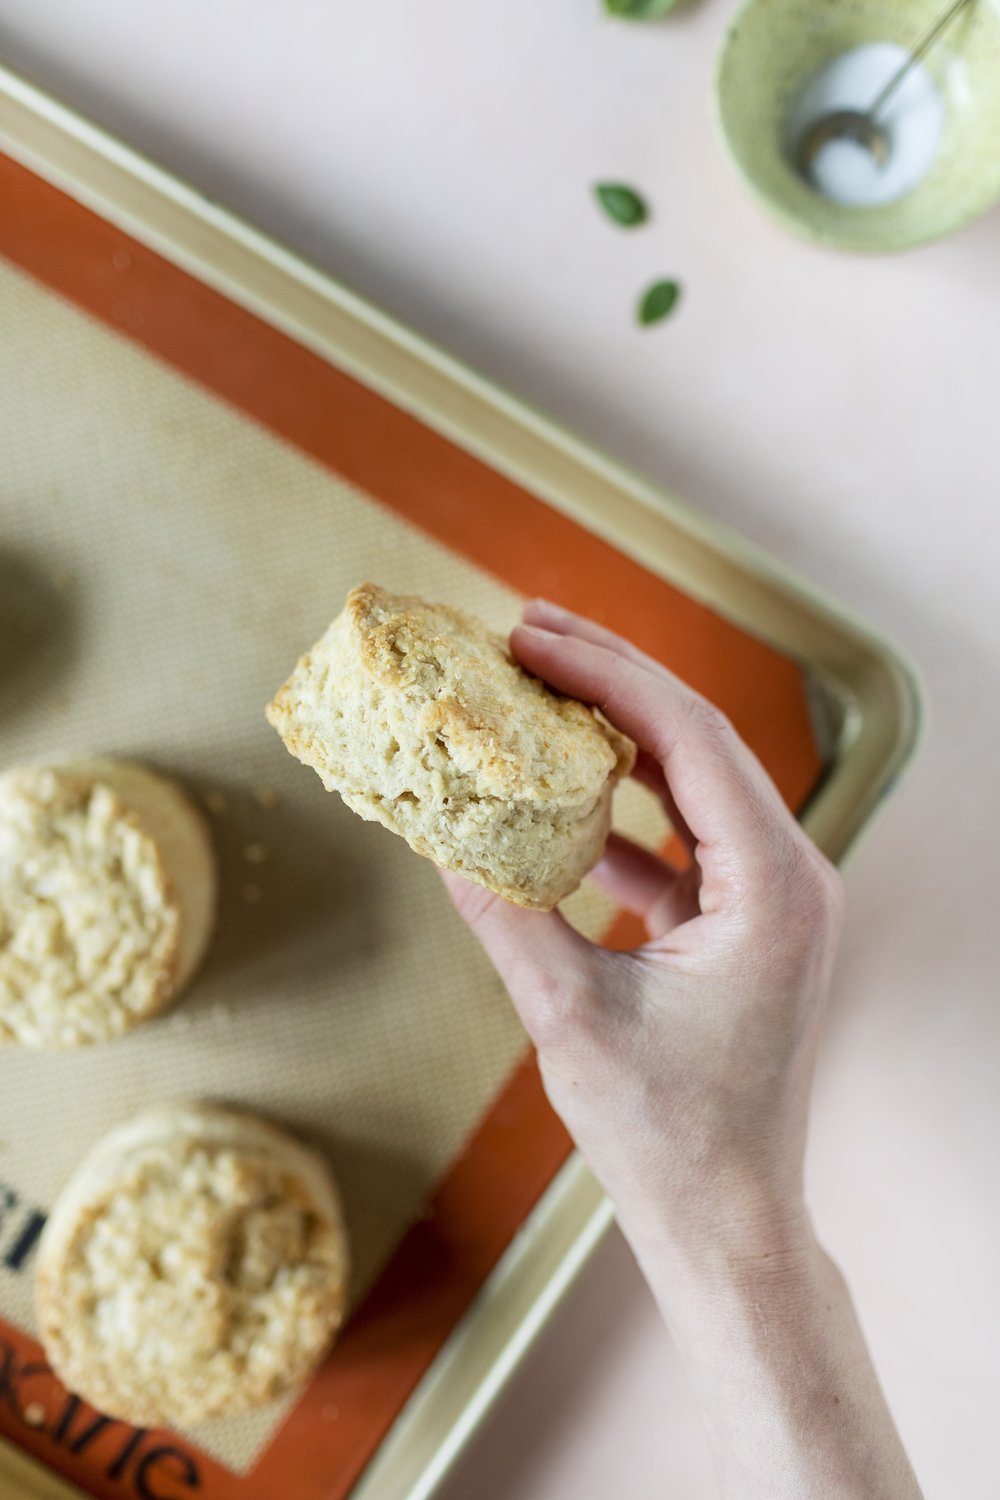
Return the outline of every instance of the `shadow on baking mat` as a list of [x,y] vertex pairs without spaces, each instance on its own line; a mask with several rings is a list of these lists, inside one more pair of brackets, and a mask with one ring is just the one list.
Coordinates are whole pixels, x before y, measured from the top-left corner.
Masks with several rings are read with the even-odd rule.
[[215,931],[207,960],[183,1005],[192,1012],[211,1000],[214,980],[245,971],[259,982],[268,964],[283,964],[294,952],[295,972],[302,978],[313,954],[322,971],[342,974],[347,966],[364,960],[364,950],[379,939],[379,903],[367,869],[346,857],[340,823],[354,817],[333,798],[318,819],[267,787],[179,772],[157,762],[157,768],[178,781],[205,814],[218,860],[219,901]]
[[56,692],[68,681],[78,649],[79,615],[70,591],[71,575],[65,569],[43,567],[27,556],[0,549],[0,724],[5,723],[49,693]]

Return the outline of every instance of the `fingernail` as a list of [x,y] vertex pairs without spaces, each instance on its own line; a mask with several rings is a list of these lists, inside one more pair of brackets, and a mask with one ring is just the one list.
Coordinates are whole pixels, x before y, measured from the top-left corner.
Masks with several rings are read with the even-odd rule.
[[547,598],[539,597],[532,602],[537,606],[539,606],[547,612],[558,618],[564,617],[568,612],[557,604]]
[[526,635],[541,640],[548,641],[555,640],[560,638],[556,632],[550,631],[538,626],[522,624],[515,627],[517,632],[521,635]]

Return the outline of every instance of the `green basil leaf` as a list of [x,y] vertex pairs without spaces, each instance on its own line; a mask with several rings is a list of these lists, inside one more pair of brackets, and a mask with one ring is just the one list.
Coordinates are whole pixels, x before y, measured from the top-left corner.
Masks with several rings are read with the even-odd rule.
[[674,309],[680,296],[680,285],[674,280],[659,280],[649,287],[640,300],[638,307],[637,314],[640,325],[647,326],[665,319]]
[[595,186],[595,195],[609,218],[623,227],[634,227],[644,222],[648,217],[648,209],[643,199],[631,188],[622,184],[600,183]]
[[676,3],[676,0],[604,0],[605,10],[612,15],[632,19],[648,19],[662,16],[668,13]]

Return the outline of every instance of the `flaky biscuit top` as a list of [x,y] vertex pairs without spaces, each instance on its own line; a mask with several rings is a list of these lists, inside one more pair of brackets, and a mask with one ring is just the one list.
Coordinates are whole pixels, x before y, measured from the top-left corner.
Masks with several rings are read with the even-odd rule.
[[26,768],[0,776],[0,1040],[66,1047],[119,1034],[139,1016],[156,1009],[171,985],[176,965],[181,921],[179,905],[155,841],[109,787],[82,775],[45,768]]

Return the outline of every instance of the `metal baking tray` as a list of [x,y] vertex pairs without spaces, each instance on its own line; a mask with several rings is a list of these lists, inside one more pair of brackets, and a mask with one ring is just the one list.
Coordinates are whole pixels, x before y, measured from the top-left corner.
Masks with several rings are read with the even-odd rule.
[[[0,149],[22,175],[12,189],[25,217],[0,231],[0,252],[289,443],[388,504],[403,524],[417,526],[517,593],[544,589],[574,604],[604,603],[609,621],[632,631],[723,703],[759,749],[813,837],[835,861],[844,861],[911,755],[919,727],[919,698],[911,670],[892,646],[775,560],[639,478],[464,368],[312,267],[24,82],[0,71]],[[341,1374],[338,1388],[360,1411],[384,1367],[394,1373],[367,1439],[326,1482],[321,1470],[328,1434],[306,1400],[289,1417],[297,1446],[317,1450],[296,1495],[351,1496],[351,1500],[416,1500],[429,1496],[612,1220],[610,1204],[549,1119],[529,1060],[519,1065],[432,1197],[445,1217],[462,1195],[455,1186],[480,1149],[503,1156],[504,1114],[545,1141],[503,1238],[465,1246],[464,1285],[441,1285],[448,1316],[432,1337],[419,1328],[405,1373],[379,1352],[392,1329],[393,1300],[429,1245],[418,1221],[365,1300],[353,1344],[354,1386]],[[27,1344],[4,1347],[6,1406],[0,1413],[0,1481],[11,1496],[66,1496],[58,1470],[99,1496],[151,1493],[149,1457],[187,1488],[184,1442],[99,1430],[109,1445],[99,1468],[85,1466],[84,1419],[69,1396],[57,1422],[27,1423],[16,1379],[24,1375]],[[254,1465],[239,1475],[216,1463],[198,1487],[208,1498],[266,1494]],[[246,350],[255,349],[302,386],[297,403],[257,389]],[[181,300],[196,297],[203,342],[178,339]],[[324,400],[343,408],[341,449],[330,451]],[[767,731],[769,691],[788,718],[788,735]],[[634,600],[600,601],[593,587],[598,575]],[[635,930],[620,922],[610,940],[627,943]],[[405,462],[391,462],[393,444],[401,445]],[[13,1251],[0,1236],[0,1262]],[[562,562],[545,564],[549,544]]]

